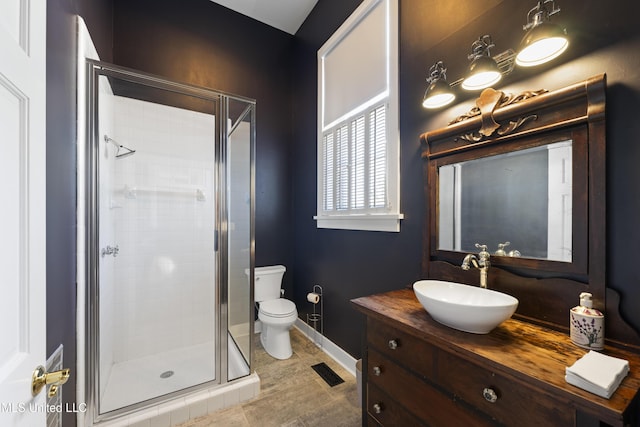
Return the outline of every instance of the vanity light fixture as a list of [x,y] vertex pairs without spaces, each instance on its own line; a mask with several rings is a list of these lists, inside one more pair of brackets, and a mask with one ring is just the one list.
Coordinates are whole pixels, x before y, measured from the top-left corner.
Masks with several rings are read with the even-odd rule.
[[467,57],[472,61],[469,70],[467,77],[462,82],[462,87],[467,90],[480,90],[492,86],[502,78],[502,74],[495,60],[490,55],[490,49],[495,47],[491,39],[490,35],[485,35],[478,38],[472,45],[472,53]]
[[446,69],[442,61],[438,61],[429,68],[429,76],[427,79],[428,86],[425,92],[422,104],[424,108],[431,109],[443,107],[451,103],[455,98],[455,96],[450,85],[446,82]]
[[569,43],[566,35],[566,31],[559,26],[550,22],[550,17],[560,12],[560,8],[556,6],[555,0],[541,0],[527,13],[527,24],[522,27],[527,32],[521,42],[517,55],[513,49],[508,49],[496,55],[491,55],[489,50],[495,47],[490,35],[483,35],[471,44],[471,54],[467,55],[471,63],[466,76],[450,83],[446,82],[446,69],[441,61],[436,62],[429,70],[429,75],[427,79],[428,87],[423,98],[423,107],[430,109],[443,107],[451,103],[456,98],[454,89],[458,86],[471,91],[484,89],[493,86],[501,80],[502,76],[510,74],[514,69],[516,64],[525,67],[535,66],[548,62],[562,54],[567,48]]
[[[523,30],[528,31],[521,42],[516,59],[516,63],[520,66],[528,67],[542,64],[554,59],[563,53],[567,48],[569,43],[566,35],[566,31],[557,25],[550,22],[550,17],[560,12],[560,8],[556,7],[554,0],[539,1],[539,3],[527,13],[527,24],[523,26]],[[550,11],[548,7],[550,4]]]

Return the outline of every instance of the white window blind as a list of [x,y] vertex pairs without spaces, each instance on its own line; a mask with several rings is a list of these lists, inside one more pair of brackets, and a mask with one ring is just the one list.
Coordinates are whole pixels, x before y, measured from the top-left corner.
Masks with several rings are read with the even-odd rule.
[[324,181],[323,204],[325,212],[352,212],[356,213],[360,210],[386,209],[388,204],[387,193],[386,128],[385,124],[386,106],[382,105],[374,108],[362,115],[357,116],[346,124],[334,128],[325,134],[323,138],[323,173]]
[[387,186],[386,182],[387,172],[387,151],[386,147],[387,143],[386,128],[386,110],[382,107],[371,112],[369,131],[370,136],[369,149],[369,164],[370,162],[369,176],[370,199],[369,208],[382,208],[387,206]]
[[318,214],[315,218],[319,228],[331,228],[388,231],[399,231],[399,221],[402,217],[399,211],[399,151],[397,65],[398,0],[365,0],[318,52]]

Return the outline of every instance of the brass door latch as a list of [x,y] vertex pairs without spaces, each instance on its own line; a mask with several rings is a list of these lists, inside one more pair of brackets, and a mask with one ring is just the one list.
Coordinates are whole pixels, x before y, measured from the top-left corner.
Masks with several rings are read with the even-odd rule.
[[70,369],[65,369],[48,373],[45,370],[44,366],[38,366],[34,371],[32,377],[32,395],[35,396],[47,385],[51,385],[48,393],[48,397],[54,397],[57,393],[58,387],[66,383],[70,375]]

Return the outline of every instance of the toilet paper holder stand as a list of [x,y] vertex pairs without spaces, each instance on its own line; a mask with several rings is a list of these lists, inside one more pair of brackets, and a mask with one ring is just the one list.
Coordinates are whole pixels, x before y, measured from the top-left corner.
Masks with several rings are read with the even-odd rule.
[[[307,313],[307,324],[313,327],[314,331],[314,343],[322,348],[322,337],[324,336],[323,327],[323,288],[317,284],[313,286],[312,293],[319,295],[319,303],[314,303],[312,313]],[[320,340],[318,340],[317,334],[320,334]],[[319,304],[319,313],[317,307]]]

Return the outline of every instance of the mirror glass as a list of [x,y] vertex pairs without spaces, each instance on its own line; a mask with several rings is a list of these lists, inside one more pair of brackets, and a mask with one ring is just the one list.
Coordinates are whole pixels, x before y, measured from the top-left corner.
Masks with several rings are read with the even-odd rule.
[[[572,140],[560,142],[462,162],[443,165],[438,168],[438,249],[443,250],[467,252],[477,252],[476,243],[485,244],[492,255],[513,256],[567,262],[572,262]],[[505,244],[501,251],[500,244]]]

